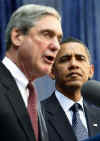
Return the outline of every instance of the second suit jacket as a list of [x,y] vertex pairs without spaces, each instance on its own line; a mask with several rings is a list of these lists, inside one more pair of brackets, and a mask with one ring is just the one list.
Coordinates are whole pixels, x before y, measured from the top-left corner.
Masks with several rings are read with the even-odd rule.
[[[74,133],[72,128],[67,117],[67,116],[60,105],[55,95],[55,93],[52,95],[47,99],[43,101],[42,100],[42,105],[44,109],[45,107],[45,115],[46,123],[48,131],[50,141],[75,141],[77,140]],[[100,109],[94,106],[92,106],[88,105],[85,101],[84,103],[84,107],[86,116],[87,123],[89,134],[89,136],[94,136],[98,133],[100,133]]]
[[85,140],[82,141],[100,141],[100,134],[97,134],[97,135],[89,138]]
[[[34,131],[33,131],[30,119],[26,108],[22,98],[15,81],[10,73],[4,65],[0,62],[0,141],[35,141]],[[39,124],[42,129],[42,134],[40,130],[39,141],[46,141],[47,139],[46,140],[44,139],[46,135],[47,134],[45,129],[44,127],[44,123],[42,115],[40,110],[39,114],[39,118],[41,125]],[[45,136],[43,136],[44,134]]]

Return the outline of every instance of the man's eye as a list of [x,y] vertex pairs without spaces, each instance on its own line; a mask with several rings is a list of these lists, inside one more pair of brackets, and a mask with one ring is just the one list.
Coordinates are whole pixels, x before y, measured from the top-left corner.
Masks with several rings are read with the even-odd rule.
[[77,58],[77,60],[84,61],[86,60],[85,56],[83,56],[79,55],[81,56],[76,56]]
[[50,38],[51,38],[55,35],[53,33],[46,31],[44,33],[43,31],[43,36]]
[[60,36],[58,39],[59,44],[60,43],[62,42],[62,38]]
[[67,57],[63,57],[59,59],[60,64],[61,63],[69,61],[71,57],[69,56],[65,56]]
[[43,34],[44,36],[48,36],[50,34],[48,32],[44,32]]

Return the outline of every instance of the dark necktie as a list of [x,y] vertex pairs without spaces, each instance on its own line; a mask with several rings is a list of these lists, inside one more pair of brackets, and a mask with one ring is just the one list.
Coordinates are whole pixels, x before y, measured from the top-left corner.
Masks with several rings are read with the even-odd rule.
[[28,85],[29,92],[28,105],[28,112],[32,123],[32,127],[33,127],[36,139],[36,141],[38,141],[38,119],[37,106],[37,94],[34,88],[34,87],[30,81]]
[[87,138],[88,138],[88,132],[86,128],[84,126],[80,118],[79,111],[80,108],[82,111],[82,108],[80,104],[76,103],[71,107],[71,109],[73,112],[72,125],[73,129],[78,140],[79,141],[83,140]]

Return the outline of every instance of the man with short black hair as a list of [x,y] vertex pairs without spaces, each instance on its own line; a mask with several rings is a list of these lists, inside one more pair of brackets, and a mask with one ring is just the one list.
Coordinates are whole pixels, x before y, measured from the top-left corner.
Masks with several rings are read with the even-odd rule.
[[88,102],[84,100],[81,94],[81,88],[83,84],[91,78],[92,78],[94,71],[94,67],[92,63],[91,65],[91,59],[90,54],[88,49],[82,42],[77,39],[73,38],[67,38],[69,39],[63,41],[61,44],[61,48],[58,53],[50,75],[53,80],[55,80],[55,85],[56,89],[54,93],[47,99],[43,101],[42,100],[42,104],[45,109],[45,116],[48,133],[50,140],[51,141],[76,141],[80,141],[85,139],[89,137],[89,136],[93,136],[100,132],[100,109],[96,107],[93,105],[88,104]]

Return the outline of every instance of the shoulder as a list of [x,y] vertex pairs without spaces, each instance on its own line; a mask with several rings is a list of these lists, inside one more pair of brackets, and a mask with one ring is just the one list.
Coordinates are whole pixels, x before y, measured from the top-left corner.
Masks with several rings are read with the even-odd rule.
[[94,114],[99,114],[100,116],[100,107],[95,105],[95,104],[90,103],[86,101],[84,101],[84,106],[87,110],[88,111],[89,111]]
[[50,103],[56,99],[55,93],[52,94],[52,95],[45,99],[41,101],[41,105],[46,105]]

